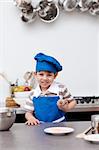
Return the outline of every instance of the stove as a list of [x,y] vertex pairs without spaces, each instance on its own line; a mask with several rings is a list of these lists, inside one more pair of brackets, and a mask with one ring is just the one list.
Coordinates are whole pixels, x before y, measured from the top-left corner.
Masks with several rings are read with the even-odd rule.
[[85,106],[84,107],[86,106],[88,107],[92,106],[90,107],[97,106],[99,107],[99,96],[74,96],[74,100],[75,99],[77,103],[77,107],[81,106],[81,107]]
[[69,111],[68,110],[67,117],[70,122],[71,121],[91,121],[91,115],[98,114],[99,114],[99,96],[74,96],[74,98],[77,102],[77,105],[74,107],[76,108],[74,108]]

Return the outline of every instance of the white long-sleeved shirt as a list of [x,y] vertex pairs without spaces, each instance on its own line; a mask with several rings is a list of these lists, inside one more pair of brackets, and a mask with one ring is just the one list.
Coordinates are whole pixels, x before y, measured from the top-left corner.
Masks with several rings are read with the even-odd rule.
[[68,98],[67,99],[69,100],[67,101],[72,101],[73,99],[73,98],[68,90],[65,85],[61,84],[62,83],[56,82],[54,81],[50,87],[45,91],[47,92],[42,93],[41,89],[40,88],[38,84],[37,87],[33,90],[31,91],[30,98],[28,98],[25,105],[24,104],[24,109],[27,111],[34,111],[33,100],[32,102],[33,97],[44,96],[59,96],[61,100],[62,99]]

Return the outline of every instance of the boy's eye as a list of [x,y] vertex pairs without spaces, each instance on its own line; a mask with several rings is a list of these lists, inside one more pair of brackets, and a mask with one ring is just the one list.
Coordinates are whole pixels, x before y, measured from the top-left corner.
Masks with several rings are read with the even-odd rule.
[[52,73],[48,73],[46,74],[42,72],[38,73],[38,75],[44,77],[42,76],[51,77],[54,75]]
[[53,76],[50,74],[46,75],[49,76]]
[[43,76],[43,73],[38,74],[41,76]]

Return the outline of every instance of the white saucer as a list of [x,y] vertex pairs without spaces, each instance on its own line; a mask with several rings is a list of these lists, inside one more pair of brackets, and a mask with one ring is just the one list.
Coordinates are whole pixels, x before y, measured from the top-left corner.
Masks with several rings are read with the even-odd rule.
[[59,135],[67,134],[75,131],[73,130],[75,129],[68,127],[48,127],[50,128],[46,128],[45,127],[44,132],[48,134]]
[[95,143],[99,143],[99,134],[92,134],[88,135],[85,135],[84,138],[86,141],[95,142]]

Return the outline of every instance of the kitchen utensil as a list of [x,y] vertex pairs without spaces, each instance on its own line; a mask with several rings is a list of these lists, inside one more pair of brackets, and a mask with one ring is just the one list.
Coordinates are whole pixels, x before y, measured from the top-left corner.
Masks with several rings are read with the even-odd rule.
[[58,0],[58,4],[63,10],[63,4],[64,0]]
[[64,0],[63,3],[63,8],[64,10],[69,12],[74,10],[76,7],[78,3],[78,0]]
[[91,13],[93,15],[99,15],[99,1],[97,0],[80,0],[78,3],[77,8],[83,12],[85,11],[89,11],[89,13]]
[[37,82],[35,78],[35,76],[33,71],[29,72],[31,71],[28,71],[24,74],[23,78],[25,79],[25,85],[31,86],[33,89],[37,86]]
[[12,0],[14,1],[14,5],[20,9],[24,9],[24,7],[29,6],[27,5],[31,4],[31,0]]
[[75,131],[73,130],[75,129],[68,127],[47,127],[49,128],[45,128],[44,131],[45,133],[49,134],[58,135],[62,135],[67,134]]
[[98,114],[96,115],[92,115],[91,118],[91,122],[92,130],[92,134],[99,134],[99,115]]
[[81,11],[83,12],[88,10],[89,8],[88,3],[89,5],[88,0],[80,0],[78,3],[77,8]]
[[89,9],[89,13],[91,13],[93,15],[99,15],[99,1],[97,0],[97,2],[94,2]]
[[0,107],[0,131],[4,131],[9,130],[15,121],[16,117],[16,111],[14,109],[5,107]]
[[28,81],[32,76],[32,72],[27,71],[24,75],[23,78],[25,79],[25,83],[28,83]]
[[47,23],[54,22],[52,21],[56,20],[57,16],[58,18],[59,13],[59,9],[57,5],[56,5],[54,1],[43,0],[41,1],[40,2],[38,6],[38,14],[41,20]]
[[36,8],[34,8],[33,4],[32,6],[32,1],[30,0],[14,0],[14,6],[15,4],[17,8],[18,7],[21,11],[21,20],[26,23],[30,23],[34,21],[36,18]]
[[26,23],[30,23],[34,21],[35,21],[36,17],[36,13],[37,15],[36,10],[37,9],[33,8],[33,7],[32,5],[30,9],[32,10],[28,10],[31,12],[27,12],[29,11],[26,9],[23,11],[22,10],[21,16],[21,20]]
[[84,131],[81,133],[76,135],[77,138],[84,138],[84,136],[93,128],[91,126],[89,127]]

